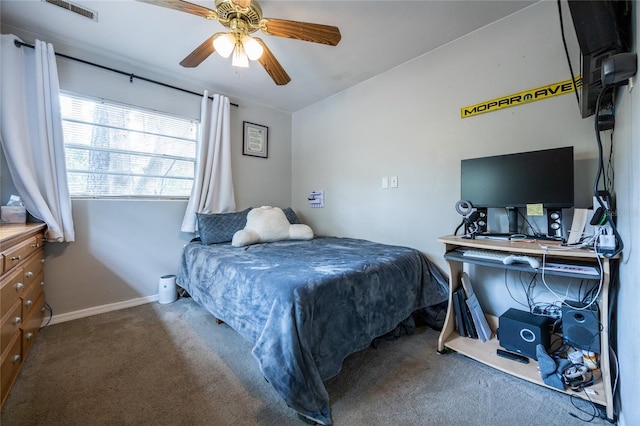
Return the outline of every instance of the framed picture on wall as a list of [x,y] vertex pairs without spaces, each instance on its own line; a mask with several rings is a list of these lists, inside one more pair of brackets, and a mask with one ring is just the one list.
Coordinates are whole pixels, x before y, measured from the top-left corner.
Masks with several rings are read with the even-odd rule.
[[243,139],[243,154],[245,155],[266,158],[268,157],[268,127],[245,121],[243,123],[244,128]]

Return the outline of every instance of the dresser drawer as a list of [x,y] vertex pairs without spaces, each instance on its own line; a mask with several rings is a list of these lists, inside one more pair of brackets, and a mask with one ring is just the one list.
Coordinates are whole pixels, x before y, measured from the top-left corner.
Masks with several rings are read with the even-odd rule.
[[22,327],[22,354],[25,359],[41,327],[45,314],[45,294],[41,291],[32,308],[29,314],[23,322]]
[[25,259],[36,250],[39,248],[37,236],[32,236],[20,243],[2,252],[2,259],[4,266],[4,271],[5,273],[18,265],[21,261]]
[[20,328],[22,320],[21,311],[21,300],[18,300],[6,314],[2,318],[0,325],[0,354],[4,353],[5,350],[14,337],[15,334],[20,332]]
[[25,320],[35,305],[36,301],[42,292],[42,287],[39,283],[43,282],[44,275],[44,271],[40,271],[36,277],[31,284],[27,287],[26,291],[22,297],[22,315]]
[[15,379],[21,367],[23,358],[21,354],[21,339],[18,334],[10,343],[9,348],[1,359],[0,372],[0,403],[4,403],[4,402]]
[[36,248],[40,248],[44,246],[44,234],[36,234],[35,237],[36,240],[35,243]]
[[17,268],[0,281],[0,319],[10,309],[17,299],[24,295],[25,287],[23,280],[23,272],[22,268]]
[[26,262],[23,267],[24,275],[24,284],[27,288],[33,282],[35,282],[38,275],[43,269],[44,261],[44,250],[39,248],[39,251],[33,254]]

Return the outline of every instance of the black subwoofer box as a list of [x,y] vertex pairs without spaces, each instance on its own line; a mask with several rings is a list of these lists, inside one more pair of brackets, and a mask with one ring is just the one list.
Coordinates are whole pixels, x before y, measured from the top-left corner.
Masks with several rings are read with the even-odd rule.
[[499,317],[498,339],[500,344],[504,349],[521,354],[530,358],[537,360],[536,347],[540,343],[546,349],[550,346],[550,319],[545,316],[535,315],[528,312],[511,308]]
[[563,340],[573,347],[597,353],[601,353],[600,346],[600,328],[599,315],[596,305],[588,306],[584,304],[576,301],[566,301],[570,306],[562,305],[562,320]]

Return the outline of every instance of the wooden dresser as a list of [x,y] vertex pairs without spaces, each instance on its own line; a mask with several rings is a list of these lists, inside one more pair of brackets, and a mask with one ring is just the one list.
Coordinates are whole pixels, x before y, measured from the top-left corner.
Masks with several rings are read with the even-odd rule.
[[25,224],[0,224],[0,358],[1,362],[0,379],[0,407],[2,407],[30,349],[43,321],[45,311],[44,276],[44,224],[35,223]]

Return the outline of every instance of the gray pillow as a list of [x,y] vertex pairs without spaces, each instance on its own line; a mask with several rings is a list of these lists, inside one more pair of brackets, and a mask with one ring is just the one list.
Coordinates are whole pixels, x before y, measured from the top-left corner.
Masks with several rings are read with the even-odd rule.
[[289,207],[282,209],[284,213],[290,224],[301,224],[301,222],[298,217],[294,210],[290,207]]
[[202,244],[206,245],[218,243],[223,243],[231,241],[235,232],[245,228],[247,215],[251,208],[248,208],[239,212],[207,214],[208,213],[196,213],[198,225],[199,236]]

